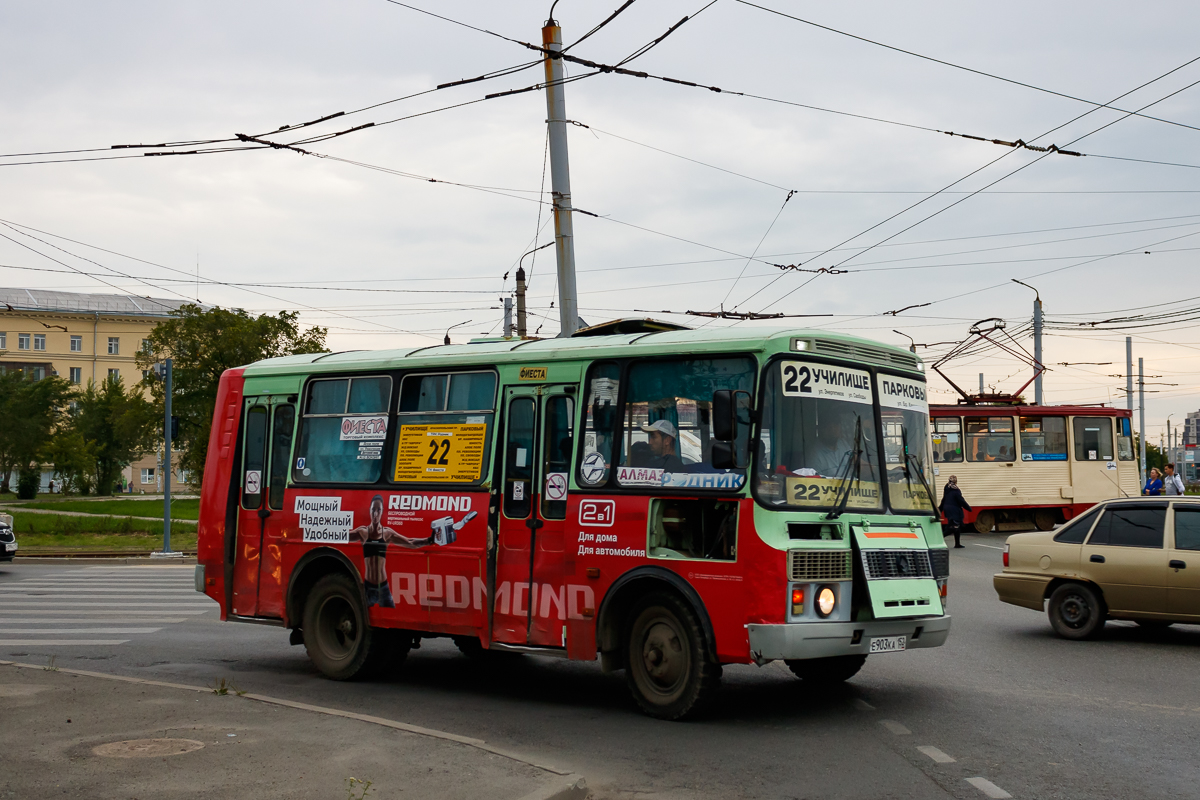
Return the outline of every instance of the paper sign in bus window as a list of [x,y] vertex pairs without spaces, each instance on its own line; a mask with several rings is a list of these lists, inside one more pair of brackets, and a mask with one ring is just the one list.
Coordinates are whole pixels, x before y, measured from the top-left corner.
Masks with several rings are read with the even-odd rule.
[[409,481],[424,482],[472,482],[481,478],[486,438],[487,424],[424,424],[420,425],[401,425],[399,434],[394,479],[399,482]]

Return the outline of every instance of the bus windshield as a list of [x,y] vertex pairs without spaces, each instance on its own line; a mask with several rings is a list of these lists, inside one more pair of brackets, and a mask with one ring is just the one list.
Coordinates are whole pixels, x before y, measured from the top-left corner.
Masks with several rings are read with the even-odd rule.
[[[913,511],[933,513],[933,505],[928,489],[932,479],[929,468],[926,445],[929,435],[928,414],[916,408],[902,408],[888,407],[887,383],[898,380],[887,376],[880,376],[881,390],[881,415],[883,430],[884,458],[888,487],[889,505],[893,511],[902,512]],[[916,383],[905,379],[904,383]]]
[[774,363],[768,370],[764,399],[760,446],[757,450],[757,494],[762,501],[772,505],[811,508],[832,508],[844,505],[846,509],[874,511],[882,510],[879,476],[879,460],[873,410],[874,399],[869,372],[852,368],[790,359]]

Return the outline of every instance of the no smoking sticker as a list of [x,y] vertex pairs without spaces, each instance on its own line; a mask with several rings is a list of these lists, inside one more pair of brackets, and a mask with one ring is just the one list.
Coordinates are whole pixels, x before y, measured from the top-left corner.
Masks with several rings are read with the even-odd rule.
[[261,471],[255,470],[249,470],[245,472],[244,489],[245,493],[252,495],[259,494],[261,489]]
[[547,499],[551,501],[561,501],[566,499],[568,492],[567,473],[549,473],[546,478],[545,494]]

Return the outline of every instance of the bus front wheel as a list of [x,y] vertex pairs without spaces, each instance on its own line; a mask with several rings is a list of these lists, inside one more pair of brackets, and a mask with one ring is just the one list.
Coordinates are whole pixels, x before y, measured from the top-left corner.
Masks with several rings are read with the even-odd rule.
[[831,657],[799,660],[786,660],[785,663],[794,675],[808,683],[825,684],[834,684],[848,680],[857,674],[867,659],[867,655],[847,655]]
[[722,666],[708,661],[703,632],[696,615],[678,596],[665,593],[653,593],[635,605],[628,630],[627,653],[627,680],[634,698],[645,713],[659,719],[676,720],[699,713],[710,703],[719,686]]
[[391,642],[388,632],[371,628],[362,604],[358,587],[348,575],[336,573],[323,576],[314,585],[306,598],[303,617],[304,644],[311,661],[324,675],[335,680],[349,680],[365,677],[382,661]]

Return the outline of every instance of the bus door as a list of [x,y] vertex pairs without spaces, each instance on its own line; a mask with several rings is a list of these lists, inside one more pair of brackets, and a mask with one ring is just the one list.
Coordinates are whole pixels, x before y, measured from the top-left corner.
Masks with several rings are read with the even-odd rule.
[[503,491],[499,520],[492,630],[492,640],[501,643],[565,647],[565,626],[568,600],[564,583],[564,534],[575,405],[574,385],[543,385],[527,387],[512,387],[505,389]]
[[233,613],[240,616],[281,617],[283,593],[281,555],[284,500],[295,420],[295,405],[288,396],[250,398],[246,400],[240,499],[233,581]]

